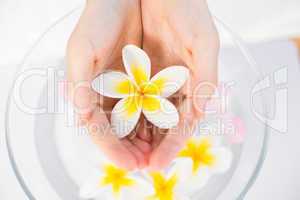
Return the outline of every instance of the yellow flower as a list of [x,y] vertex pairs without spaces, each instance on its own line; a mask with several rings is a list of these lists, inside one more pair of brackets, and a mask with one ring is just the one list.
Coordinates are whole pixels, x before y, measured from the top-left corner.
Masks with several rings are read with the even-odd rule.
[[179,153],[178,157],[189,158],[193,163],[193,172],[196,173],[202,169],[200,168],[206,168],[218,173],[221,173],[229,169],[232,159],[232,153],[226,148],[220,145],[220,137],[216,136],[202,136],[198,137],[193,137],[187,141],[185,146]]
[[193,162],[193,172],[197,172],[199,170],[200,166],[211,166],[215,163],[216,159],[215,155],[211,153],[212,144],[208,137],[201,140],[199,140],[192,138],[193,139],[189,139],[187,143],[185,148],[179,152],[179,157],[186,157],[190,158]]
[[167,129],[176,126],[179,120],[179,116],[176,107],[169,101],[166,98],[177,92],[182,87],[189,75],[188,69],[182,66],[174,66],[168,67],[158,73],[150,79],[151,71],[151,63],[147,54],[141,49],[133,45],[128,45],[123,48],[122,55],[123,61],[127,74],[121,72],[113,71],[102,73],[93,81],[92,86],[94,90],[104,96],[121,99],[114,107],[111,114],[111,124],[116,135],[121,138],[127,136],[135,127],[142,112],[146,118],[157,127]]
[[190,161],[186,159],[176,159],[168,169],[161,172],[153,172],[148,175],[151,184],[150,186],[151,190],[148,191],[145,200],[186,200],[190,199],[185,189],[187,185],[189,188],[189,178],[191,178],[191,166],[192,166]]
[[135,182],[132,178],[128,177],[128,173],[126,170],[118,168],[113,165],[106,165],[104,168],[104,176],[100,181],[100,186],[111,186],[114,194],[117,195],[119,195],[122,188],[125,187],[129,187],[135,184]]
[[220,137],[216,136],[195,136],[188,140],[184,148],[179,152],[178,157],[179,160],[186,159],[191,161],[191,165],[190,170],[192,171],[191,176],[188,180],[185,190],[192,193],[198,190],[207,183],[211,175],[218,173],[223,173],[227,171],[230,167],[232,162],[232,154],[230,150],[223,146],[221,146]]
[[174,195],[175,197],[174,190],[174,189],[178,181],[178,178],[176,174],[173,174],[170,178],[166,178],[162,173],[156,172],[155,173],[151,173],[151,177],[152,177],[155,194],[147,198],[149,200],[174,200]]
[[100,197],[104,197],[108,199],[122,199],[127,200],[127,198],[124,198],[124,192],[126,191],[128,196],[128,193],[135,194],[138,186],[142,184],[143,181],[130,172],[127,171],[121,168],[119,168],[111,164],[103,164],[99,169],[95,170],[92,174],[80,189],[80,197],[87,199]]

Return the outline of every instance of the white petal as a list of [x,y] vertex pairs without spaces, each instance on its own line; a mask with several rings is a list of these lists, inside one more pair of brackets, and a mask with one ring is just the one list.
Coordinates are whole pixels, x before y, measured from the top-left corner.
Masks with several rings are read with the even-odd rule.
[[191,200],[191,198],[187,196],[181,195],[177,197],[176,200],[178,199],[179,200]]
[[97,92],[104,96],[114,98],[122,98],[126,97],[135,92],[135,87],[133,83],[127,75],[121,72],[113,71],[109,72],[105,72],[101,74],[96,78],[93,80],[92,84],[92,88]]
[[182,182],[187,180],[192,176],[193,168],[193,161],[189,158],[176,158],[173,163],[171,168],[168,172],[168,177],[172,176],[172,174],[176,173],[178,176],[180,180],[178,181]]
[[192,195],[206,185],[211,175],[209,168],[203,167],[195,174],[192,176],[186,181],[180,183],[176,189],[178,193],[184,194],[187,195]]
[[130,199],[131,200],[137,200],[146,199],[146,198],[154,193],[154,190],[151,184],[140,175],[131,175],[131,176],[136,182],[137,183],[133,186],[132,187],[124,188],[123,194],[124,200]]
[[222,141],[224,137],[219,135],[198,135],[197,133],[192,136],[200,142],[204,140],[208,139],[210,143],[213,146],[211,147],[216,147],[221,145],[222,143]]
[[139,119],[141,112],[141,107],[135,97],[126,97],[128,98],[121,99],[114,107],[111,114],[111,125],[114,132],[119,138],[122,138],[128,135],[135,127]]
[[102,196],[101,197],[101,198],[98,198],[102,200],[103,197],[104,200],[123,200],[122,197],[123,196],[121,191],[120,193],[117,197],[114,193],[111,185],[110,185],[106,188],[108,188],[106,194]]
[[184,194],[178,193],[176,193],[174,199],[175,200],[191,200],[191,198]]
[[110,185],[106,188],[108,188],[106,193],[105,194],[105,195],[99,197],[98,199],[111,200],[127,200],[125,193],[124,195],[125,188],[122,188],[120,192],[117,194],[115,194],[113,190],[112,185]]
[[216,148],[212,148],[211,150],[211,153],[215,156],[216,160],[216,162],[212,167],[211,165],[210,170],[214,173],[223,173],[227,171],[230,167],[232,162],[232,152],[228,149],[224,147],[220,147]]
[[143,50],[136,46],[132,45],[128,45],[123,48],[122,53],[123,61],[126,71],[130,77],[131,76],[136,82],[138,86],[141,84],[145,81],[149,81],[151,74],[151,64],[150,59],[147,54]]
[[107,187],[100,187],[100,184],[99,186],[102,177],[101,176],[102,174],[99,169],[94,171],[92,176],[90,176],[80,189],[80,197],[86,199],[94,198],[98,197],[98,196],[106,193],[108,189]]
[[[179,120],[179,115],[176,108],[171,102],[166,99],[157,97],[151,97],[154,99],[149,98],[150,101],[155,100],[153,101],[157,101],[159,105],[158,109],[155,108],[158,106],[150,106],[150,108],[147,108],[144,103],[145,103],[145,100],[143,100],[143,112],[148,121],[149,121],[159,128],[168,129],[175,127],[178,124]],[[154,108],[156,109],[151,109]]]
[[189,76],[189,71],[186,67],[180,66],[172,66],[167,68],[166,68],[161,71],[158,73],[151,79],[151,84],[152,82],[154,86],[157,86],[153,88],[160,94],[157,95],[164,97],[168,97],[170,96],[179,90],[184,84],[188,78]]

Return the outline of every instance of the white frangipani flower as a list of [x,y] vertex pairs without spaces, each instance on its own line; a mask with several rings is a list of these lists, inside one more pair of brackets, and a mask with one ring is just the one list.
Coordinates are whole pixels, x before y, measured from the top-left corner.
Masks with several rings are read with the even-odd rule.
[[148,178],[150,184],[149,184],[147,192],[143,199],[148,200],[190,200],[189,195],[185,189],[188,184],[189,186],[189,179],[192,174],[191,167],[192,169],[192,162],[187,159],[182,158],[176,160],[170,168],[164,171],[160,172],[152,172],[146,175]]
[[206,184],[206,183],[213,174],[223,173],[227,171],[230,167],[232,162],[232,152],[227,148],[221,145],[220,136],[205,136],[194,136],[188,140],[185,147],[180,151],[177,159],[184,159],[182,158],[189,159],[193,163],[191,169],[185,169],[192,172],[192,176],[189,179],[189,183],[185,186],[185,190],[189,192],[189,193],[193,193]]
[[106,72],[101,74],[93,81],[92,86],[97,92],[104,96],[121,99],[114,107],[111,114],[111,124],[117,136],[121,138],[126,136],[133,130],[137,123],[142,112],[146,118],[157,127],[167,129],[176,126],[179,120],[179,115],[175,106],[169,101],[166,98],[174,94],[183,86],[189,75],[188,69],[182,66],[172,66],[164,69],[150,79],[151,73],[151,63],[147,54],[141,49],[133,45],[128,45],[123,48],[122,55],[126,73],[115,71]]
[[130,172],[107,162],[109,164],[101,164],[99,168],[94,171],[80,189],[80,197],[87,199],[96,198],[110,200],[125,200],[129,199],[134,200],[190,200],[190,196],[194,194],[204,186],[212,175],[225,172],[230,168],[232,161],[232,154],[230,150],[223,146],[221,144],[219,137],[207,136],[195,136],[188,140],[186,145],[179,153],[178,157],[172,162],[171,166],[163,171],[147,173],[148,172],[138,171]]
[[192,169],[192,164],[191,160],[184,158],[179,158],[166,170],[158,172],[149,172],[138,171],[130,172],[111,164],[103,164],[97,169],[91,173],[91,175],[84,184],[80,187],[80,197],[84,199],[94,199],[119,200],[189,200],[188,195],[185,190],[186,186],[192,174],[191,167]]
[[115,200],[115,199],[122,200],[126,200],[130,199],[135,200],[142,200],[143,196],[147,194],[147,188],[149,191],[149,187],[144,178],[136,172],[129,172],[125,169],[119,168],[112,164],[107,163],[102,165],[97,169],[95,169],[85,183],[81,186],[80,191],[80,197],[86,199],[95,199],[100,198],[98,199]]

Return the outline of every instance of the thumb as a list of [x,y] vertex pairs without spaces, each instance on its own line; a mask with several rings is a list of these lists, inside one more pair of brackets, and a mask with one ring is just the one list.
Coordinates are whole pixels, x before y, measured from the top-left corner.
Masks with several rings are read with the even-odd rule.
[[193,63],[194,66],[192,72],[191,78],[193,105],[196,117],[199,119],[203,117],[206,103],[209,101],[212,96],[217,88],[218,76],[217,57],[218,59],[218,50],[212,50],[212,52],[206,52],[208,53],[200,52],[199,51],[194,54]]
[[71,37],[70,41],[68,45],[67,54],[67,70],[68,90],[68,94],[69,100],[73,103],[76,113],[78,117],[80,122],[86,122],[91,116],[92,111],[94,106],[94,102],[96,101],[97,95],[91,88],[91,83],[93,78],[94,64],[95,58],[94,51],[90,43],[82,39],[74,37]]
[[191,106],[191,100],[187,98],[182,103],[179,107],[180,120],[178,125],[175,128],[168,130],[165,137],[158,146],[153,152],[150,158],[150,162],[149,171],[156,171],[162,169],[166,167],[177,157],[178,153],[184,146],[186,142],[193,134],[196,122],[194,118],[193,113],[187,112]]

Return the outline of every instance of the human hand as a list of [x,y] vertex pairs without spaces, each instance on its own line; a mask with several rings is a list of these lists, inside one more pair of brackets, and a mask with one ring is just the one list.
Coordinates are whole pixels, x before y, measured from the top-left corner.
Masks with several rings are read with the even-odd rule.
[[[69,41],[67,51],[67,58],[68,64],[67,75],[68,82],[71,83],[68,89],[70,98],[73,103],[79,119],[82,125],[86,125],[93,140],[107,157],[117,165],[129,169],[133,169],[137,167],[142,167],[146,164],[145,155],[150,149],[150,145],[137,137],[130,140],[127,138],[120,140],[113,134],[108,120],[110,112],[115,102],[111,99],[105,98],[96,94],[91,88],[91,82],[98,74],[107,69],[107,66],[114,70],[123,70],[121,54],[122,48],[127,44],[134,44],[141,47],[142,32],[140,4],[140,0],[111,0],[107,1],[99,0],[89,0]],[[140,133],[145,129],[140,128]]]
[[213,93],[217,82],[217,61],[219,45],[218,35],[205,0],[176,1],[172,0],[151,0],[153,1],[141,0],[143,27],[143,48],[149,55],[153,65],[158,67],[174,65],[173,64],[186,66],[190,69],[191,73],[190,79],[183,90],[181,91],[180,95],[186,97],[180,106],[180,121],[177,127],[168,131],[166,134],[154,134],[152,144],[155,148],[151,154],[149,162],[150,169],[154,170],[164,168],[175,158],[187,139],[192,135],[192,129],[196,122],[203,117],[203,110],[206,102]]

